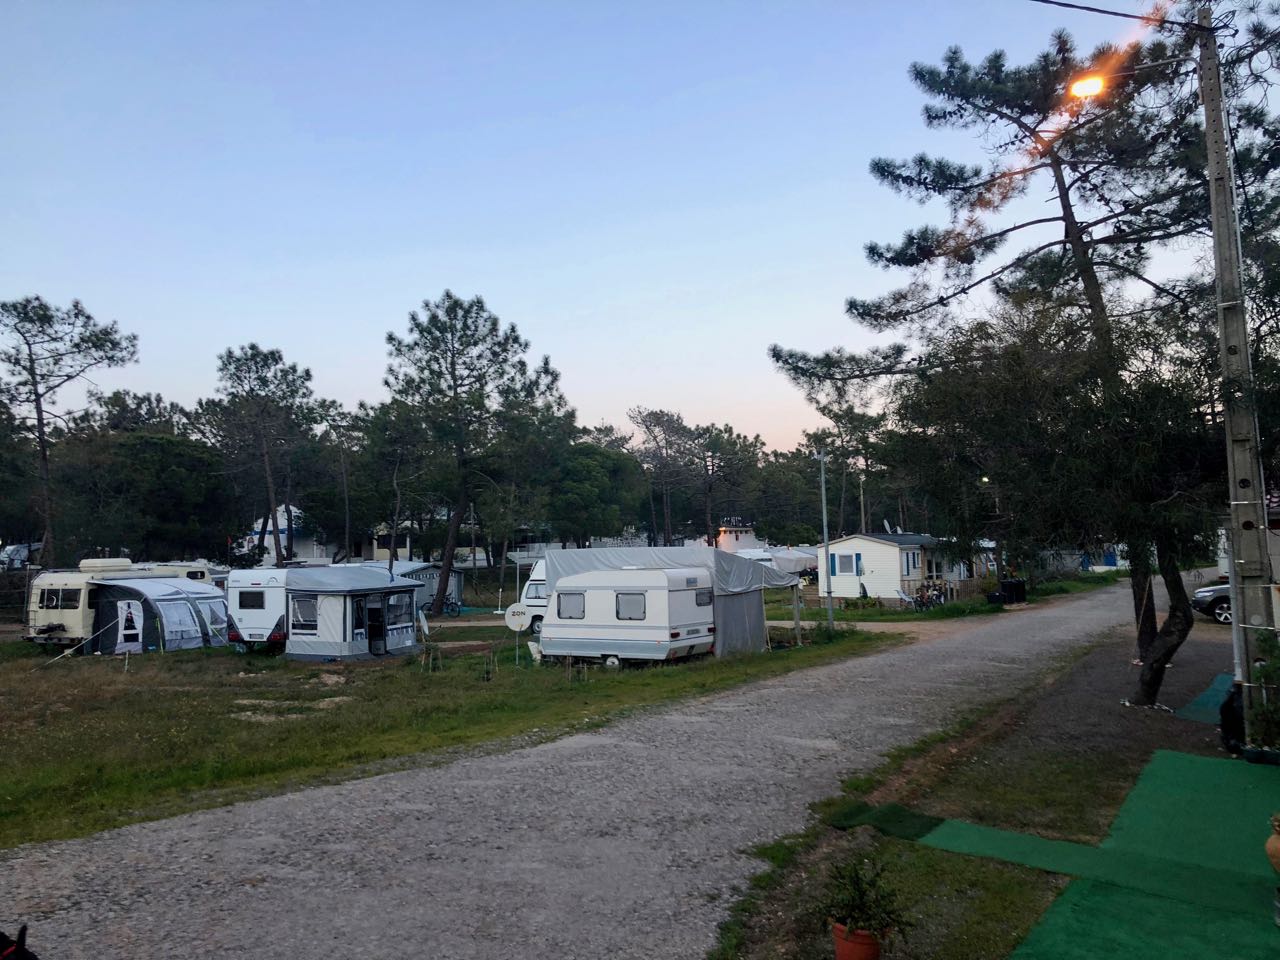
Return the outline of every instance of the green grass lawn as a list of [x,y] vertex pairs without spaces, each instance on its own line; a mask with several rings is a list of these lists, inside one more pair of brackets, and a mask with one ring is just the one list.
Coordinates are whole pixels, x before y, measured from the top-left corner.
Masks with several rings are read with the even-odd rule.
[[48,656],[26,642],[0,642],[0,847],[81,835],[120,825],[394,766],[396,759],[525,734],[540,740],[602,722],[638,707],[721,690],[743,683],[899,644],[901,637],[850,631],[818,643],[754,656],[612,671],[596,667],[572,674],[562,668],[535,666],[524,649],[517,667],[510,633],[485,627],[433,631],[433,640],[505,639],[493,672],[478,654],[445,660],[442,671],[425,671],[419,659],[339,665],[299,664],[275,657],[208,650],[131,657],[127,669],[121,658],[75,657],[42,667]]
[[[984,597],[952,601],[925,611],[917,612],[900,609],[896,604],[858,608],[842,609],[837,598],[834,620],[845,622],[902,622],[945,619],[1003,612],[1003,606],[987,603]],[[1028,592],[1028,601],[1032,603],[1054,596],[1085,592],[1114,584],[1124,575],[1116,572],[1082,572],[1071,576],[1039,581]],[[766,591],[766,617],[772,621],[791,621],[793,613],[789,591]],[[807,621],[822,621],[826,619],[825,605],[801,608],[801,619]]]

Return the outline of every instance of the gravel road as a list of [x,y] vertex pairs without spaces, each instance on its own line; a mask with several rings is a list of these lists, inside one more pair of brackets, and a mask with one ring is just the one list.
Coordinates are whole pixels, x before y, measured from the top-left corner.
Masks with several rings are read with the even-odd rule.
[[532,747],[330,786],[0,854],[0,929],[31,922],[33,948],[51,958],[493,958],[700,958],[710,946],[737,887],[761,866],[742,849],[804,827],[808,802],[836,793],[841,776],[875,767],[883,751],[938,730],[963,709],[1020,686],[1054,656],[1129,620],[1129,587],[1121,585],[971,624],[958,621],[946,636],[810,670],[624,719],[600,730]]

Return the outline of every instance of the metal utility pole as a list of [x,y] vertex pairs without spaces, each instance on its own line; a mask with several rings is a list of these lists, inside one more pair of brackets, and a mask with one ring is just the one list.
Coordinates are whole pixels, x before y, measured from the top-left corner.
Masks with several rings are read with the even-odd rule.
[[824,546],[824,560],[827,586],[826,595],[827,620],[829,629],[834,631],[834,621],[832,591],[832,572],[830,558],[828,523],[828,510],[825,477],[825,467],[828,457],[824,451],[819,451],[816,457],[820,464],[820,485],[822,505],[823,538]]
[[1216,271],[1222,387],[1228,460],[1230,518],[1228,533],[1234,585],[1232,619],[1240,625],[1238,659],[1243,668],[1243,693],[1246,742],[1252,742],[1251,717],[1257,691],[1250,635],[1275,629],[1270,599],[1272,576],[1267,540],[1268,521],[1254,386],[1243,297],[1241,251],[1231,161],[1224,118],[1223,95],[1217,43],[1209,7],[1198,10],[1200,90],[1204,108],[1214,255]]

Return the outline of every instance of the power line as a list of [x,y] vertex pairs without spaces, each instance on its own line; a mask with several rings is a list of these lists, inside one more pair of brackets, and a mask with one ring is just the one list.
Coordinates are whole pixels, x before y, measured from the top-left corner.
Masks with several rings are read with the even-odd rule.
[[1142,15],[1125,13],[1092,6],[1073,3],[1062,0],[1029,0],[1029,2],[1037,3],[1142,22],[1151,25],[1165,25],[1178,26],[1190,29],[1214,31],[1222,28],[1212,27],[1204,27],[1197,23],[1169,19],[1157,14]]

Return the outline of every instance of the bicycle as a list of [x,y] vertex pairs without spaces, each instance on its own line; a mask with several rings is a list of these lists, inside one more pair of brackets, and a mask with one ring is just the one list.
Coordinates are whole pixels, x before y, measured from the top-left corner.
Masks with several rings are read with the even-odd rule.
[[[442,607],[441,615],[456,618],[460,616],[463,608],[451,594],[445,597]],[[425,603],[418,609],[429,618],[431,614],[432,603]]]

